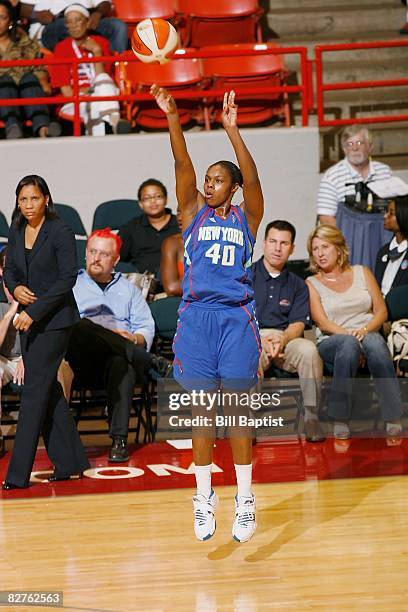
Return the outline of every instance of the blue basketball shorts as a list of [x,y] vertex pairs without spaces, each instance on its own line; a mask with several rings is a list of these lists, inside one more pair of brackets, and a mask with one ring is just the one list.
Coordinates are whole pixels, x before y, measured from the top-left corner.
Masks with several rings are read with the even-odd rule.
[[174,366],[174,378],[187,390],[201,389],[206,391],[220,388],[241,390],[248,389],[256,383],[261,349],[261,344],[254,302],[240,306],[210,305],[182,302],[179,311],[179,318],[173,344],[173,350],[175,355]]

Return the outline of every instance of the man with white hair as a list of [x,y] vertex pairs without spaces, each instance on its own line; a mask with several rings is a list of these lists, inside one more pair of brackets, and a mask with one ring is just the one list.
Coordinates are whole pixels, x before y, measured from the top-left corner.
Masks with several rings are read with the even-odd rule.
[[[368,195],[374,182],[381,181],[392,176],[391,169],[385,164],[371,160],[372,140],[368,129],[360,124],[345,127],[341,134],[341,143],[345,158],[327,170],[321,179],[317,205],[317,212],[320,223],[328,224],[336,226],[343,232],[350,250],[350,264],[363,264],[374,270],[376,255],[380,247],[391,239],[390,234],[383,229],[383,211],[375,212],[373,205],[373,195]],[[364,201],[369,204],[364,206]],[[350,204],[355,204],[354,208]]]
[[[64,10],[72,4],[74,0],[23,0],[20,10],[21,17],[28,19],[31,23],[29,33],[31,38],[36,38],[43,46],[52,51],[59,42],[69,36],[64,20]],[[90,19],[89,28],[108,40],[113,51],[121,53],[128,48],[128,32],[126,24],[117,18],[110,17],[112,6],[110,0],[81,0],[80,4],[90,12]]]
[[[88,10],[80,4],[71,4],[64,12],[65,23],[70,36],[57,44],[54,51],[54,58],[85,58],[111,55],[107,40],[103,37],[91,33],[89,29],[90,14]],[[111,126],[113,133],[122,134],[131,132],[131,127],[128,121],[120,118],[119,101],[105,100],[107,101],[80,102],[80,116],[85,124],[87,135],[105,135],[107,125]],[[112,64],[106,66],[101,62],[95,63],[79,63],[78,68],[78,77],[80,94],[98,96],[113,96],[118,94],[119,90],[109,73],[112,73]],[[68,64],[50,67],[52,87],[59,88],[64,96],[69,97],[73,95],[73,66]],[[64,105],[59,112],[61,117],[71,120],[74,115],[74,104],[70,102]]]

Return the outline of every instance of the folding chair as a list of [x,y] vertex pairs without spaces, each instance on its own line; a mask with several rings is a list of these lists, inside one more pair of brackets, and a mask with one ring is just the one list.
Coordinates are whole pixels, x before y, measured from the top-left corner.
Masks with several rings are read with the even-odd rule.
[[[253,55],[245,56],[235,56],[216,58],[204,58],[203,63],[203,76],[212,80],[211,88],[226,90],[232,90],[236,92],[239,106],[238,121],[240,125],[247,125],[262,124],[277,118],[284,121],[285,126],[290,126],[290,111],[287,93],[257,93],[256,88],[279,86],[284,85],[288,73],[284,70],[283,61],[281,55],[262,54],[258,52],[263,49],[276,47],[268,42],[261,45],[244,44],[236,45],[223,45],[211,46],[210,49],[222,52],[237,49],[253,49]],[[212,100],[212,106],[210,110],[210,122],[222,123],[221,115],[222,111],[222,96]],[[254,93],[239,94],[240,88],[253,89]],[[209,98],[207,103],[211,106],[211,102]]]
[[264,12],[258,5],[257,0],[205,0],[176,0],[176,10],[177,14],[176,25],[180,33],[182,46],[187,47],[200,47],[208,45],[253,42],[262,42],[262,35],[259,21]]

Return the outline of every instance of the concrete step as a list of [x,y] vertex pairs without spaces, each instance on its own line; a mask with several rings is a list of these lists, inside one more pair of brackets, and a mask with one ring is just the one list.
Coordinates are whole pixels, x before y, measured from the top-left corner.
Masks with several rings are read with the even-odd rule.
[[357,34],[363,31],[377,32],[386,29],[398,31],[401,26],[405,21],[406,12],[402,4],[396,4],[386,7],[382,4],[371,5],[362,10],[359,3],[337,6],[325,6],[315,7],[305,6],[294,11],[289,8],[279,9],[272,7],[268,14],[269,25],[281,36],[293,36],[330,34],[337,39],[336,32],[347,32]]
[[324,61],[323,66],[323,82],[327,84],[341,82],[351,82],[377,80],[396,79],[404,79],[408,78],[407,62],[402,60],[383,59],[380,63],[378,60],[373,60],[361,62],[359,61],[351,62],[353,61],[336,62]]
[[[399,38],[395,31],[391,30],[383,30],[378,32],[362,33],[354,36],[347,32],[337,32],[335,38],[330,34],[325,35],[290,36],[286,36],[282,37],[275,42],[284,47],[299,46],[307,47],[309,59],[313,59],[315,55],[315,46],[320,45],[361,43],[383,41],[403,41],[408,42],[408,39],[401,36]],[[323,57],[323,61],[338,62],[350,61],[363,62],[376,60],[380,61],[387,60],[404,61],[408,64],[408,46],[400,46],[402,47],[363,49],[346,51],[324,52]],[[285,64],[289,67],[299,61],[297,55],[286,55],[284,58]]]

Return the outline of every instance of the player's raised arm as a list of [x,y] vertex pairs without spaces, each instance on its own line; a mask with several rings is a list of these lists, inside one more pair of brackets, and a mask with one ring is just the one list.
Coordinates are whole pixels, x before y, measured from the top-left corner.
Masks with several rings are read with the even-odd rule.
[[198,208],[198,201],[204,200],[197,190],[196,175],[192,162],[188,152],[182,128],[180,122],[177,106],[171,94],[165,89],[155,84],[151,86],[151,93],[155,98],[160,109],[166,114],[169,127],[171,146],[175,162],[176,186],[176,193],[178,202],[182,215],[182,220],[183,230],[190,224],[196,213]]
[[243,178],[243,182],[244,208],[250,229],[254,237],[255,237],[264,212],[264,204],[262,191],[256,166],[254,161],[242,138],[237,125],[237,114],[238,108],[235,102],[235,92],[231,91],[224,95],[223,109],[222,118],[223,126],[229,138],[234,149]]

